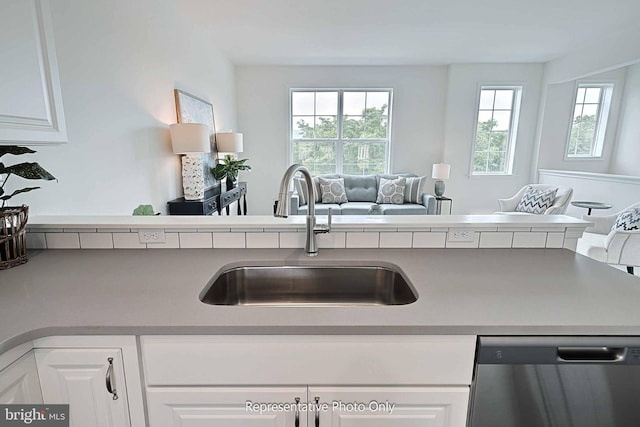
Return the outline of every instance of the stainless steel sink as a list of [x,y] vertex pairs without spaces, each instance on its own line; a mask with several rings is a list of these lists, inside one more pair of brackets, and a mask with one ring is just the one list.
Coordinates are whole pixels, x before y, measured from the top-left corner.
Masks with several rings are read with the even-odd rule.
[[205,303],[215,305],[265,305],[286,306],[297,305],[305,306],[402,305],[413,303],[417,300],[417,294],[405,276],[397,269],[387,266],[336,266],[302,265],[289,266],[280,265],[276,266],[239,266],[223,269],[213,277],[200,294],[200,300]]

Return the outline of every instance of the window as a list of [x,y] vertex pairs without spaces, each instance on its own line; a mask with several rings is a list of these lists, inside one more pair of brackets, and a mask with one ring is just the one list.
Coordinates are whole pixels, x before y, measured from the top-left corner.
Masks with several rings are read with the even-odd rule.
[[333,173],[340,173],[361,175],[387,172],[388,168],[390,143],[390,110],[392,90],[291,90],[291,129],[291,160],[306,166],[312,174]]
[[473,153],[472,175],[503,174],[512,174],[514,152],[522,87],[490,87],[482,86],[480,91],[476,130]]
[[611,100],[611,96],[614,86],[610,84],[598,85],[591,84],[587,85],[582,84],[577,86],[576,97],[567,147],[567,158],[594,158],[601,157],[603,148],[604,138]]

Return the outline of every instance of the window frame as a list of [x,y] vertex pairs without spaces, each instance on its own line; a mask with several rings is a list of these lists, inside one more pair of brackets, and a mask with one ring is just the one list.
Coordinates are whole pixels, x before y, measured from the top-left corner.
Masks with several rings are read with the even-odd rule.
[[[516,146],[519,122],[523,95],[525,88],[525,83],[480,83],[477,88],[476,95],[475,114],[473,136],[471,143],[471,154],[469,164],[469,177],[482,176],[509,176],[514,175]],[[513,90],[514,94],[511,107],[511,115],[509,127],[508,147],[507,147],[504,172],[478,172],[474,171],[474,164],[476,151],[481,95],[483,90]]]
[[[335,141],[336,145],[336,170],[331,173],[338,174],[343,174],[344,142],[362,142],[366,143],[377,142],[382,142],[386,143],[385,150],[384,175],[389,173],[391,161],[392,127],[393,93],[393,88],[311,88],[297,87],[295,88],[289,88],[289,125],[288,164],[292,164],[294,161],[293,157],[294,143],[299,142],[320,142]],[[335,139],[325,138],[316,138],[294,139],[293,134],[293,94],[297,92],[338,92],[337,129],[337,136]],[[387,118],[387,137],[382,139],[376,138],[342,138],[343,129],[344,107],[343,97],[345,92],[389,92],[389,100]]]
[[[615,86],[615,82],[611,81],[580,81],[575,83],[568,125],[568,130],[565,142],[564,153],[564,161],[594,161],[602,160],[604,156],[604,148],[611,107]],[[600,99],[598,105],[598,110],[596,120],[596,126],[594,132],[594,140],[592,141],[590,155],[570,155],[569,150],[573,126],[574,116],[578,92],[580,88],[593,88],[595,87],[601,88]],[[593,155],[595,151],[599,151],[597,155]]]

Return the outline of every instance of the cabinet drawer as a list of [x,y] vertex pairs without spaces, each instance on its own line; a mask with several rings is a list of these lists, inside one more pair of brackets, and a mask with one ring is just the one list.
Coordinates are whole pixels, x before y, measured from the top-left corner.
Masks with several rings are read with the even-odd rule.
[[377,336],[171,336],[167,337],[147,336],[141,338],[143,363],[147,385],[248,385],[271,384],[311,384],[324,385],[343,384],[376,385],[380,384],[413,385],[445,384],[450,385],[471,385],[476,336]]

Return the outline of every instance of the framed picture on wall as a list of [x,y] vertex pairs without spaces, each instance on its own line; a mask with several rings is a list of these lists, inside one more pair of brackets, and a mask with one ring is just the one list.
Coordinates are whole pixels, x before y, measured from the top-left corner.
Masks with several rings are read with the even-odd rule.
[[174,92],[176,105],[177,123],[194,123],[205,124],[209,126],[211,133],[210,138],[211,152],[202,154],[203,158],[203,171],[205,179],[205,188],[209,188],[218,185],[210,172],[210,168],[215,167],[216,159],[216,134],[213,109],[212,104],[202,99],[181,90],[175,88]]

